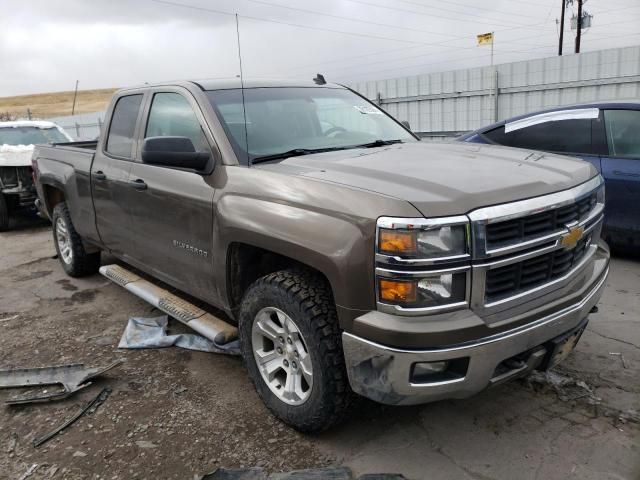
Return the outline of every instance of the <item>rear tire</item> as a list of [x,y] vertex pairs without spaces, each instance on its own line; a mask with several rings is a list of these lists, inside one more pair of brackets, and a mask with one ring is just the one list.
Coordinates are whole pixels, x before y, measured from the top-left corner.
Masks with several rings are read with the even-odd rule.
[[73,226],[68,208],[65,202],[60,202],[55,206],[52,216],[52,221],[54,241],[59,260],[67,274],[72,277],[80,277],[90,275],[96,273],[100,266],[100,252],[92,253],[87,253],[80,237]]
[[9,230],[10,225],[10,221],[9,212],[7,201],[5,195],[0,193],[0,232]]
[[[328,429],[341,421],[348,410],[352,396],[347,377],[335,306],[330,290],[325,281],[312,273],[286,270],[273,273],[259,279],[249,287],[240,305],[239,330],[243,357],[249,374],[261,399],[273,414],[287,424],[302,432],[316,432]],[[258,359],[262,362],[259,368]]]

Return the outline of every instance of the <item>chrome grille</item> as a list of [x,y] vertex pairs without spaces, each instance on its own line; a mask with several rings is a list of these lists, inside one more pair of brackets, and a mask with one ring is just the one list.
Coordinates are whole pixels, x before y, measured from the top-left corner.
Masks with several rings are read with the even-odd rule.
[[[479,314],[488,315],[504,311],[560,289],[575,278],[574,273],[578,272],[596,250],[595,245],[600,237],[603,218],[604,205],[599,192],[603,185],[603,178],[599,176],[571,189],[525,200],[481,208],[470,212],[473,251],[471,307]],[[577,232],[583,235],[572,248],[572,236]]]
[[571,270],[583,257],[591,240],[591,235],[587,235],[579,242],[573,250],[557,250],[506,266],[487,271],[485,290],[485,303],[491,303],[520,293],[544,284],[561,277]]
[[596,193],[592,193],[578,200],[574,203],[550,210],[524,217],[488,224],[486,230],[486,243],[489,250],[497,248],[514,243],[526,241],[538,237],[544,236],[564,229],[566,225],[579,220],[591,211],[597,203]]

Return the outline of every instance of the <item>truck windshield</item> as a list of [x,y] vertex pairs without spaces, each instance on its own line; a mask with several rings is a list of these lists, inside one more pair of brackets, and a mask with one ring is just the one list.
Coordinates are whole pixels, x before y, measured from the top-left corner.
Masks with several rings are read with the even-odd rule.
[[394,142],[417,141],[412,135],[378,108],[349,90],[338,88],[290,87],[250,88],[244,90],[246,117],[246,139],[241,89],[211,90],[207,94],[228,136],[239,159],[250,162],[255,159],[278,158],[289,156],[285,152],[310,153],[317,151],[352,148],[359,146],[381,146],[390,141]]
[[49,128],[40,128],[29,126],[23,126],[19,127],[0,127],[0,145],[29,145],[53,143],[69,142],[68,138],[57,128],[53,127]]

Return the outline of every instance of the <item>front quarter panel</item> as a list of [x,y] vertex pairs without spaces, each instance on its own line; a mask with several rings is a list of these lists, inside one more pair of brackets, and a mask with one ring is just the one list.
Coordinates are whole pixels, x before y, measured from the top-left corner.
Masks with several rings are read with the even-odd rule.
[[[385,215],[412,217],[419,213],[406,202],[360,190],[348,188],[320,181],[253,168],[227,167],[227,183],[224,189],[219,189],[215,198],[216,218],[214,224],[217,263],[224,257],[231,243],[238,242],[261,248],[293,259],[324,273],[331,285],[336,304],[345,309],[370,310],[375,308],[374,289],[374,254],[375,224],[377,217]],[[226,280],[220,277],[217,284],[222,286],[221,298],[228,298]],[[219,275],[227,269],[215,268]]]

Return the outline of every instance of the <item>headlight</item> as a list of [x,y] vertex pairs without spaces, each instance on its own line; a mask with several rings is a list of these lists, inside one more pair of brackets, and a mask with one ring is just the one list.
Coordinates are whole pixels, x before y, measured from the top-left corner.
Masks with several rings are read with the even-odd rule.
[[469,240],[469,223],[467,217],[460,216],[437,219],[404,219],[383,217],[378,220],[376,255],[377,293],[379,309],[402,314],[423,314],[435,310],[439,311],[459,308],[468,305],[470,263]]
[[597,191],[596,198],[597,203],[599,203],[603,205],[605,204],[605,186],[603,183]]

